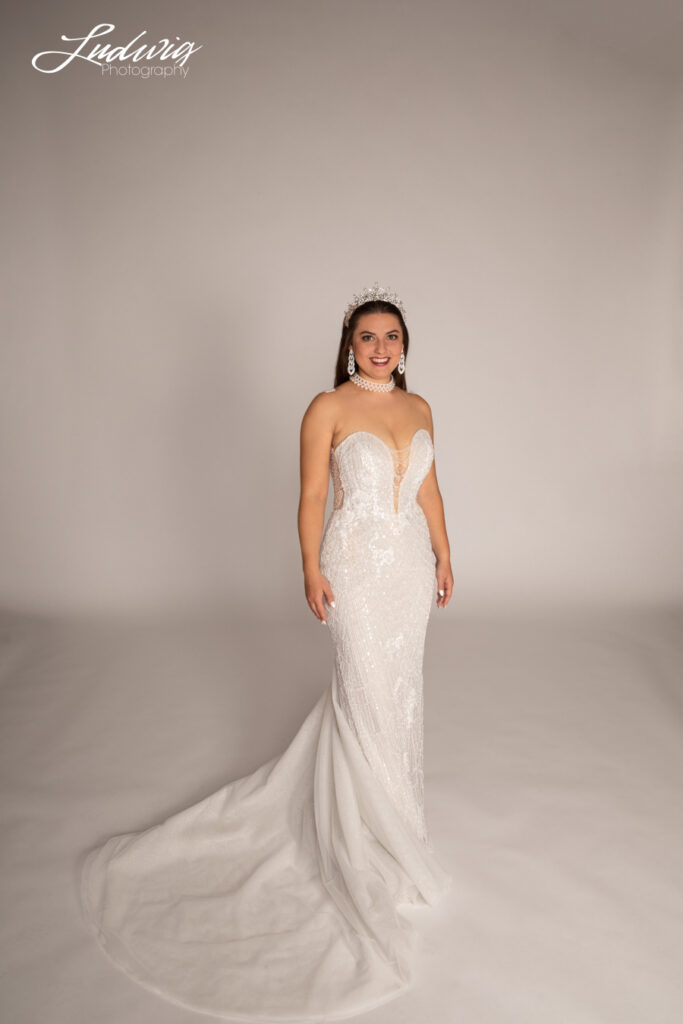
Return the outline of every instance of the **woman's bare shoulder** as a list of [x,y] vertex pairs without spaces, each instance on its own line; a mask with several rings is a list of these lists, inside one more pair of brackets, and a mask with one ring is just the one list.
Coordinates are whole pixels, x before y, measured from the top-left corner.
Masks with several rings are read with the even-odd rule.
[[405,392],[412,403],[415,410],[425,415],[431,415],[431,408],[429,404],[422,396],[415,392]]
[[338,414],[339,394],[337,389],[332,388],[318,393],[311,400],[302,417],[302,429],[310,429],[313,434],[324,432],[331,434]]
[[307,415],[310,409],[316,413],[333,408],[338,403],[338,389],[332,388],[317,393],[311,400],[306,410]]

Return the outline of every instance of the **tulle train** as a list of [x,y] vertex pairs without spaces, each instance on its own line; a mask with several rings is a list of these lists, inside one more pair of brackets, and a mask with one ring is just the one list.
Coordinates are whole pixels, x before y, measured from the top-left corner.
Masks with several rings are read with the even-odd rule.
[[430,844],[418,838],[400,815],[368,763],[339,705],[337,673],[285,751],[247,776],[231,782],[198,803],[141,832],[115,836],[86,856],[81,875],[81,897],[85,917],[107,955],[137,982],[180,1005],[231,1020],[315,1022],[350,1016],[392,999],[412,984],[416,931],[399,904],[435,904],[452,881],[435,860]]

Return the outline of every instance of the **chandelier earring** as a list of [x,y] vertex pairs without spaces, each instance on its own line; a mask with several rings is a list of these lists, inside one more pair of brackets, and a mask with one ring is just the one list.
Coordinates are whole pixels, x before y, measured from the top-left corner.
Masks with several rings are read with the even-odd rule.
[[350,345],[348,359],[347,370],[350,377],[355,371],[355,362],[353,349]]
[[398,372],[403,375],[405,368],[405,356],[404,349],[402,346],[401,354],[397,368]]

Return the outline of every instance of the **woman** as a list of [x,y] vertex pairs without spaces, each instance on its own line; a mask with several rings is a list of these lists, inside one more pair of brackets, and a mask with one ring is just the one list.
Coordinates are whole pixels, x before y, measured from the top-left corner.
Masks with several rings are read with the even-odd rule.
[[[332,680],[284,753],[194,805],[141,832],[115,836],[89,853],[82,869],[81,894],[84,916],[108,955],[135,980],[172,1001],[225,1019],[303,1022],[349,1017],[392,999],[411,985],[415,932],[398,905],[435,903],[452,881],[436,861],[427,832],[423,802],[422,663],[425,633],[435,588],[439,608],[449,603],[453,584],[442,504],[434,470],[431,415],[427,402],[406,390],[404,369],[409,340],[400,299],[377,286],[354,297],[345,314],[334,390],[315,396],[302,419],[299,524],[307,601],[318,619],[329,626],[334,649]],[[334,485],[334,509],[322,531],[330,468]]]

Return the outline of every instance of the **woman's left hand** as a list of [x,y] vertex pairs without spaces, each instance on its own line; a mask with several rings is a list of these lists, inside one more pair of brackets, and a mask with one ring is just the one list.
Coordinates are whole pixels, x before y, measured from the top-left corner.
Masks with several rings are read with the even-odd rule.
[[449,560],[437,560],[435,569],[436,573],[437,587],[437,607],[445,607],[448,603],[452,594],[453,588],[453,575]]

